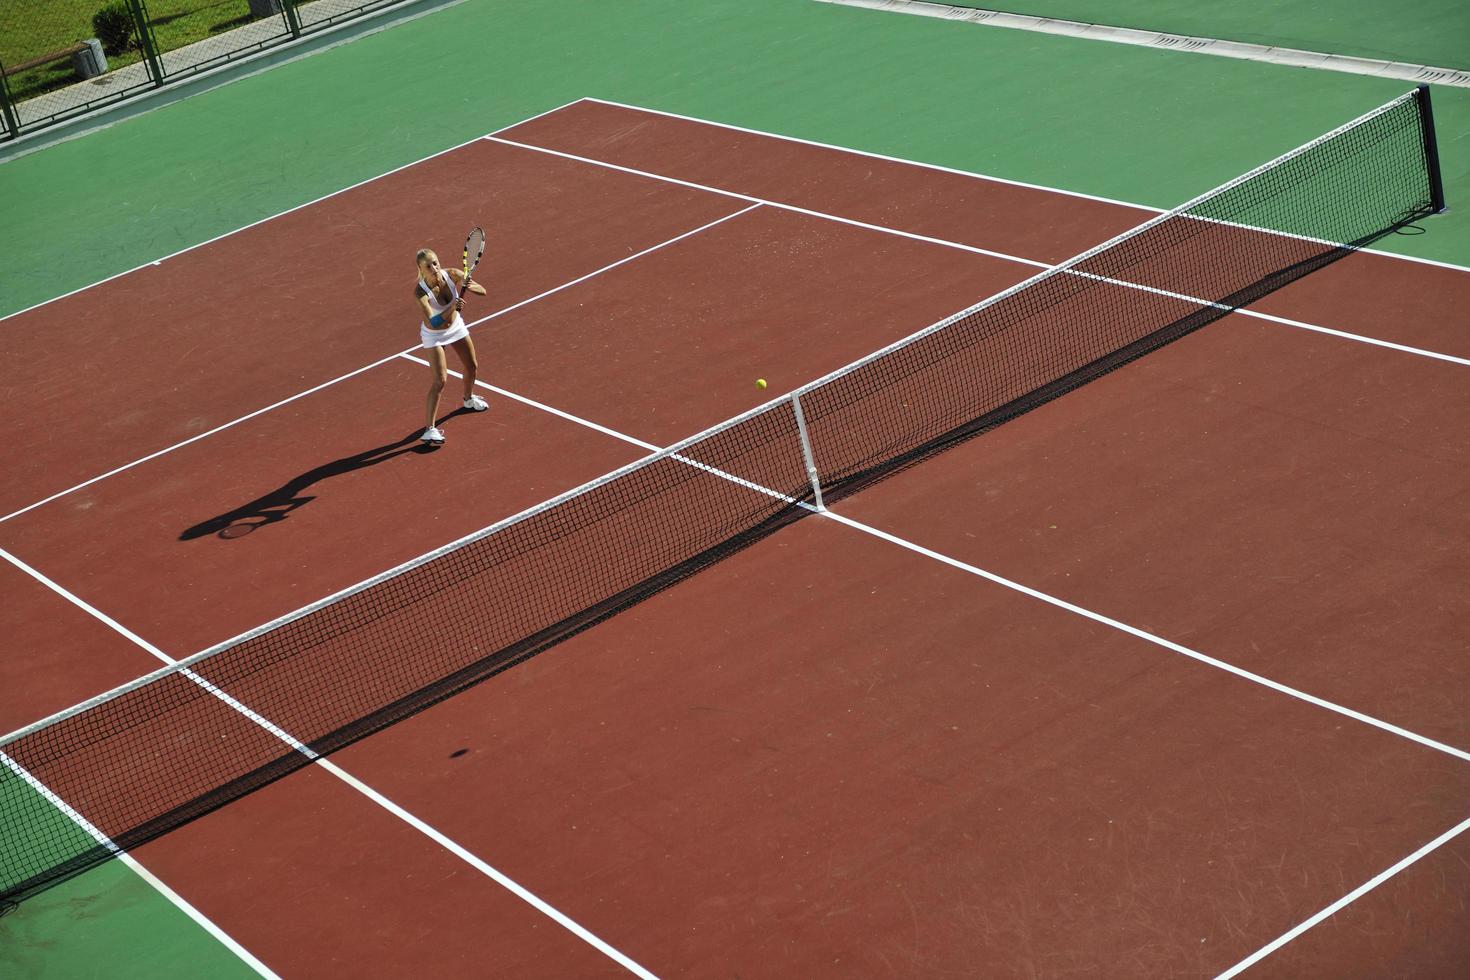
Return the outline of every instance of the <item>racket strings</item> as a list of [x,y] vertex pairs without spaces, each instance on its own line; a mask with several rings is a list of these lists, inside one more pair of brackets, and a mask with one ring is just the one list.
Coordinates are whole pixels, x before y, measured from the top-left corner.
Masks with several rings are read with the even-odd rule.
[[466,239],[464,250],[464,271],[467,277],[475,269],[479,262],[485,246],[485,234],[482,228],[476,226]]

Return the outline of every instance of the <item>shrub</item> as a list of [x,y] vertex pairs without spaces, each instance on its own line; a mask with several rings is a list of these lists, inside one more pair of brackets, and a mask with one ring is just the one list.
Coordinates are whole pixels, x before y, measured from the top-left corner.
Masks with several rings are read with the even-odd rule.
[[120,55],[130,47],[135,26],[131,11],[125,2],[113,2],[97,12],[92,19],[93,28],[106,53],[112,56]]

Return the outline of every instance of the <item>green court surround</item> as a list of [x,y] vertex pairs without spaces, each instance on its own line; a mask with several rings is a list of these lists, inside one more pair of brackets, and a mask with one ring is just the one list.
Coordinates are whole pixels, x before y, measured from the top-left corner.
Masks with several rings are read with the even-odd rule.
[[1138,29],[1449,68],[1470,68],[1470,6],[1459,0],[1420,0],[1410,5],[1388,0],[1308,0],[1294,3],[1248,0],[1221,3],[1216,0],[951,0],[935,0],[949,4]]
[[[552,4],[470,0],[444,11],[0,164],[0,315],[28,307],[583,96],[593,96],[1164,208],[1190,198],[1406,90],[1404,83],[950,23],[797,0],[565,0]],[[121,863],[112,862],[39,896],[0,920],[0,977],[79,977],[102,969],[109,977],[226,976],[250,971]],[[1438,88],[1434,93],[1451,214],[1425,221],[1423,234],[1395,238],[1380,248],[1470,265],[1470,91]],[[1204,21],[1183,20],[1158,28],[1209,34]],[[1218,9],[1221,37],[1241,11]],[[1165,5],[1138,1],[1108,7],[1148,11]],[[1053,15],[1077,17],[1079,4],[1057,3]],[[1418,58],[1444,62],[1433,46],[1422,46]],[[334,255],[320,255],[322,274],[332,276]]]

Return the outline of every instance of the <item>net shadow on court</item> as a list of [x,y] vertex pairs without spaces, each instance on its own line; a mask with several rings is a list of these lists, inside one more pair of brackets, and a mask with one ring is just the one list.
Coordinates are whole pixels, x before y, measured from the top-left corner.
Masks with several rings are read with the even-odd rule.
[[[804,387],[529,510],[6,738],[0,747],[0,814],[14,831],[0,851],[0,898],[23,897],[183,824],[369,734],[505,670],[821,508],[936,452],[995,427],[1184,336],[1443,207],[1426,89],[1407,94],[1239,178]],[[278,522],[313,498],[301,493],[321,481],[407,453],[408,438],[310,470],[268,494],[183,532],[185,540],[253,521]]]

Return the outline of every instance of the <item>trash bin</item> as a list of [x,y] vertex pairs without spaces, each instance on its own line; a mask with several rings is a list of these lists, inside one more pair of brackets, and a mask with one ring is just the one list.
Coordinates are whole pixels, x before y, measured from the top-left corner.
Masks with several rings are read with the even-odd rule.
[[76,75],[83,80],[94,78],[106,73],[108,69],[106,58],[100,41],[94,37],[81,42],[85,47],[71,55],[71,64]]
[[264,18],[281,13],[281,5],[280,0],[249,0],[250,14],[255,18]]

